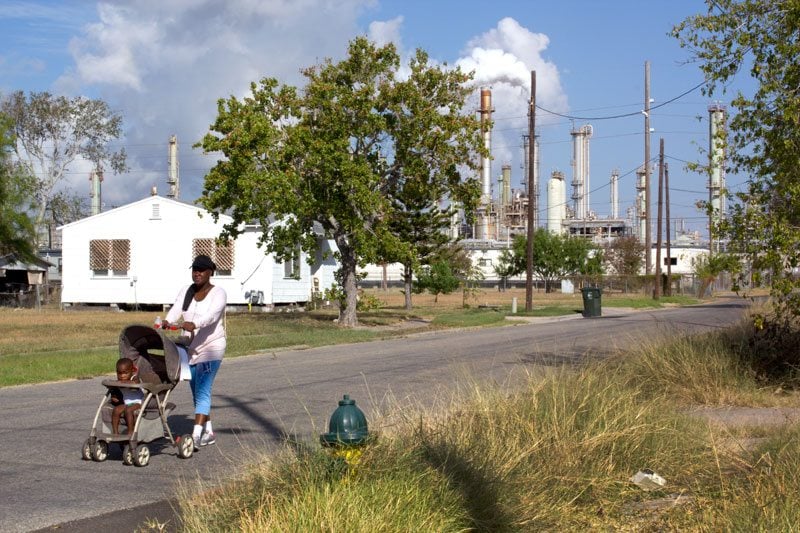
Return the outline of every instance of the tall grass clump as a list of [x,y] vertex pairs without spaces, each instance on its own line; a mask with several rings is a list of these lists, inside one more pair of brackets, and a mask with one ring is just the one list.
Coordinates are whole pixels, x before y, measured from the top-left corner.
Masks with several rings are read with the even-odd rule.
[[700,485],[713,484],[717,478],[715,462],[708,446],[705,425],[674,412],[666,397],[646,395],[638,388],[628,386],[611,366],[576,373],[564,372],[531,384],[527,390],[510,396],[502,391],[484,391],[463,407],[452,412],[446,419],[418,427],[415,433],[429,463],[447,476],[449,483],[463,493],[475,529],[482,531],[508,531],[569,530],[629,523],[630,518],[623,503],[637,502],[644,494],[628,480],[640,469],[653,468],[670,481],[669,491],[695,492]]
[[182,530],[208,532],[300,532],[311,531],[364,533],[404,531],[463,531],[469,523],[460,494],[448,486],[441,474],[420,460],[417,449],[398,446],[398,441],[386,440],[366,449],[355,468],[341,459],[323,450],[303,452],[295,456],[285,454],[276,460],[269,460],[247,467],[243,475],[219,488],[198,492],[192,487],[184,487],[181,503],[183,517]]
[[618,356],[611,361],[625,382],[640,388],[644,394],[668,395],[671,402],[686,405],[700,404],[707,405],[744,405],[764,401],[763,393],[750,366],[739,357],[736,348],[737,340],[733,339],[739,333],[722,332],[678,338],[670,341],[664,339],[642,344],[636,352]]
[[758,524],[757,531],[796,531],[800,522],[800,428],[793,427],[774,436],[766,443],[759,448],[745,477],[732,480],[729,492],[729,499],[720,506],[719,521],[732,530],[743,524]]
[[670,492],[696,493],[718,483],[718,461],[707,443],[707,425],[674,412],[666,397],[647,394],[627,384],[615,368],[608,366],[576,373],[564,371],[516,391],[472,386],[469,397],[454,397],[445,414],[422,416],[405,409],[390,435],[382,435],[374,445],[368,447],[357,466],[349,467],[323,451],[306,453],[251,468],[250,473],[218,489],[187,497],[182,504],[186,531],[510,531],[573,530],[594,527],[615,527],[630,523],[632,511],[626,506],[651,497],[630,483],[629,478],[642,468],[652,468],[668,479]]

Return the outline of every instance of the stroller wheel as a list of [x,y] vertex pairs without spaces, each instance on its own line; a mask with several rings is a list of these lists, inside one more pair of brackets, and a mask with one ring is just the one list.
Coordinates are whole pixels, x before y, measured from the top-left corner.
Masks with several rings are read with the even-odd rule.
[[143,467],[149,465],[150,453],[149,447],[145,444],[141,444],[136,447],[133,453],[133,464],[138,467]]
[[108,444],[104,441],[96,441],[91,447],[91,458],[95,461],[100,462],[105,461],[108,457]]
[[126,443],[122,449],[122,461],[124,465],[133,465],[133,455],[131,451],[130,445]]
[[93,443],[91,438],[88,438],[84,443],[82,447],[81,454],[82,459],[88,461],[92,460],[92,445]]
[[191,434],[185,434],[176,438],[177,453],[180,458],[184,459],[188,458],[192,456],[194,451],[194,443],[193,438]]

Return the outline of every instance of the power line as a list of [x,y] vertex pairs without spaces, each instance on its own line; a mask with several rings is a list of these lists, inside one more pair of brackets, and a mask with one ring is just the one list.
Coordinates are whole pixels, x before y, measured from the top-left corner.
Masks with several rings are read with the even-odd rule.
[[[564,118],[572,120],[586,120],[590,121],[607,120],[636,116],[642,114],[642,111],[638,111],[629,113],[605,116],[585,117],[563,114],[547,109],[537,105],[536,108],[547,113]],[[687,95],[705,85],[709,82],[705,80],[690,89],[666,101],[654,106],[649,107],[651,111],[667,105]]]

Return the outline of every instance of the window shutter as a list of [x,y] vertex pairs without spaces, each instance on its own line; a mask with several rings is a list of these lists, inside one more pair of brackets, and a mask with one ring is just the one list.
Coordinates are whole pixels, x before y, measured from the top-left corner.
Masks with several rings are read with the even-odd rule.
[[107,240],[90,240],[90,252],[89,265],[91,270],[103,270],[108,269],[109,258],[110,256],[111,241]]

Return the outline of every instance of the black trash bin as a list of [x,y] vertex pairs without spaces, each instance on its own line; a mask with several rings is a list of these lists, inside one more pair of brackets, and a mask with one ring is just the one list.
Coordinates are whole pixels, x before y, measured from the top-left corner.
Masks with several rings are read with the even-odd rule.
[[587,318],[600,317],[601,315],[601,298],[602,292],[600,288],[594,287],[585,287],[581,289],[583,300],[583,317]]

